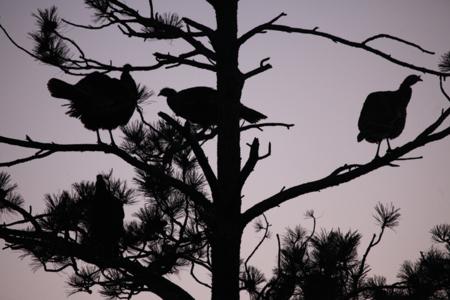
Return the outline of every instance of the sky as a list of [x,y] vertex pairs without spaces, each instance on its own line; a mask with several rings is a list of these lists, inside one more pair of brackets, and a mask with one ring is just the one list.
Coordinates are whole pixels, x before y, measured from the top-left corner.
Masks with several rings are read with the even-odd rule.
[[[296,123],[293,129],[273,128],[245,133],[242,137],[242,157],[248,154],[247,144],[257,135],[263,149],[272,143],[272,155],[259,163],[244,189],[244,209],[286,187],[321,178],[345,163],[364,163],[373,159],[377,145],[357,141],[357,122],[365,96],[374,91],[395,90],[406,76],[412,74],[422,75],[423,82],[414,86],[404,132],[390,143],[395,148],[412,139],[433,121],[449,103],[440,93],[437,78],[400,67],[364,51],[337,44],[319,37],[280,33],[265,33],[257,36],[241,49],[240,64],[243,71],[255,68],[263,58],[270,57],[272,69],[247,81],[243,93],[243,103],[266,114],[270,122]],[[368,259],[373,275],[383,275],[393,281],[404,259],[414,260],[431,245],[430,230],[435,224],[450,223],[450,138],[416,150],[407,156],[423,156],[423,159],[399,162],[399,168],[385,167],[349,183],[296,198],[267,213],[273,235],[299,224],[310,230],[312,222],[304,218],[304,213],[311,208],[316,212],[319,227],[329,229],[336,228],[357,230],[363,234],[360,255],[378,229],[372,217],[376,203],[392,203],[401,209],[400,225],[393,231],[388,231]],[[450,2],[446,0],[383,0],[375,1],[345,0],[341,1],[327,0],[241,0],[239,10],[239,34],[282,13],[288,14],[278,23],[303,28],[315,28],[355,41],[360,41],[379,33],[391,34],[416,43],[437,54],[430,55],[394,41],[384,40],[373,41],[371,45],[415,65],[436,69],[441,55],[450,49]],[[78,120],[66,116],[62,101],[51,98],[46,88],[47,81],[54,76],[72,83],[78,80],[53,67],[43,65],[14,47],[4,35],[0,33],[0,135],[17,138],[28,136],[35,140],[60,143],[96,143],[95,132],[86,130]],[[113,156],[89,153],[59,153],[43,159],[5,169],[19,186],[19,191],[35,213],[43,209],[43,195],[69,189],[72,183],[82,180],[94,180],[97,173],[113,169],[115,176],[129,180],[133,179],[133,168]],[[89,32],[64,26],[63,33],[78,41],[91,57],[118,65],[127,63],[145,65],[154,64],[152,52],[177,53],[188,48],[181,42],[140,41],[122,37],[117,29]],[[19,260],[20,253],[0,249],[0,289],[4,300],[61,299],[67,297],[66,274],[47,274],[41,270],[32,272],[28,259]],[[38,9],[56,5],[62,17],[79,23],[92,21],[91,12],[85,9],[83,1],[43,0],[0,0],[0,21],[19,44],[29,49],[33,45],[27,34],[36,28],[31,15]],[[132,74],[136,81],[155,91],[167,86],[179,89],[202,85],[215,87],[215,74],[187,67]],[[213,26],[214,18],[211,8],[202,0],[188,1],[154,0],[155,7],[158,12],[175,12]],[[276,263],[276,238],[267,241],[250,262],[265,271],[268,276]],[[145,119],[156,122],[158,111],[171,112],[162,97],[152,97],[152,103],[145,106]],[[0,144],[0,162],[32,154],[15,147]],[[208,291],[180,275],[175,278],[198,299],[207,299]],[[245,232],[242,245],[243,256],[249,255],[259,238],[250,225]],[[210,160],[215,161],[214,142],[205,146]],[[70,299],[79,300],[98,298],[84,294],[76,294]],[[147,1],[136,1],[143,12]],[[121,134],[117,129],[113,135],[120,141]],[[147,294],[134,299],[149,299]],[[128,216],[138,205],[128,209]]]

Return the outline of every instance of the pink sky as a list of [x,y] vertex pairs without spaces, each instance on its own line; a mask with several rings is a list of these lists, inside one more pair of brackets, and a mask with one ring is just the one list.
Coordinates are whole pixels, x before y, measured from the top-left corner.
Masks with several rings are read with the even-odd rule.
[[[317,37],[294,34],[269,33],[257,36],[244,47],[240,57],[241,67],[244,71],[256,67],[263,58],[270,57],[273,68],[247,82],[243,95],[243,103],[268,115],[269,121],[295,123],[295,127],[289,131],[279,128],[245,133],[242,138],[243,158],[249,153],[246,144],[258,135],[262,149],[272,142],[272,155],[257,166],[245,189],[244,208],[277,192],[282,188],[323,177],[339,166],[348,163],[363,163],[372,159],[377,145],[356,141],[358,116],[365,97],[372,91],[396,89],[407,75],[419,73],[397,66],[371,54]],[[436,224],[450,222],[450,139],[434,143],[411,153],[424,159],[400,162],[401,168],[384,168],[344,185],[294,199],[267,214],[273,233],[283,233],[286,227],[300,224],[309,229],[311,224],[303,216],[306,210],[315,209],[320,228],[358,229],[364,236],[360,253],[377,228],[372,218],[373,208],[377,202],[391,202],[402,210],[400,225],[395,232],[387,232],[380,246],[376,247],[368,259],[374,273],[393,279],[404,259],[414,259],[431,245],[429,230]],[[239,16],[241,33],[284,12],[288,14],[280,23],[305,28],[315,28],[359,42],[374,34],[387,33],[409,40],[437,53],[434,57],[394,41],[375,41],[372,45],[413,64],[436,69],[441,54],[450,50],[450,1],[399,0],[359,1],[241,0]],[[59,143],[96,142],[95,133],[86,130],[78,120],[67,117],[61,101],[50,98],[45,84],[52,76],[71,82],[78,80],[63,74],[60,70],[39,63],[21,52],[0,33],[0,135],[19,138],[29,135],[32,139]],[[62,153],[40,160],[6,169],[18,184],[22,194],[35,213],[43,208],[43,196],[47,193],[57,193],[79,180],[94,180],[97,173],[113,168],[115,176],[127,179],[133,178],[133,168],[114,157],[90,153],[74,154]],[[89,33],[66,26],[63,33],[79,41],[90,56],[119,65],[126,63],[153,65],[152,53],[158,51],[175,53],[187,45],[177,42],[141,42],[118,36],[116,29]],[[19,252],[0,251],[0,289],[4,300],[63,299],[67,291],[63,274],[32,273],[28,259],[18,260]],[[90,12],[84,9],[83,1],[0,0],[0,21],[20,44],[30,48],[32,44],[27,34],[35,28],[31,12],[56,4],[62,17],[79,22],[91,20]],[[437,117],[450,104],[440,95],[437,78],[423,74],[423,82],[414,86],[405,131],[390,144],[395,147],[412,139]],[[182,67],[173,69],[133,74],[137,81],[156,91],[166,86],[178,89],[201,85],[215,86],[214,75],[206,71]],[[212,10],[201,0],[192,1],[154,0],[156,9],[161,12],[172,11],[213,26]],[[251,261],[269,274],[276,261],[276,239],[270,239]],[[153,103],[145,107],[146,119],[156,121],[158,111],[170,112],[162,97],[153,97]],[[29,153],[13,147],[0,145],[0,162],[21,157]],[[207,290],[181,276],[177,279],[198,299],[206,299]],[[250,225],[243,239],[243,256],[249,253],[258,240]],[[214,146],[211,142],[207,147],[210,159],[214,162]],[[91,299],[87,294],[77,294],[70,299],[76,300]],[[134,299],[149,299],[144,294]],[[144,12],[146,1],[140,1]]]

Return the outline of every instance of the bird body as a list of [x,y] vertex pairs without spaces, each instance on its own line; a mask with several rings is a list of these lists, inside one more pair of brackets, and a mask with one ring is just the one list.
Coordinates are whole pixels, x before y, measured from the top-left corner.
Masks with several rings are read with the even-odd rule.
[[398,137],[402,132],[405,125],[407,113],[407,107],[411,98],[412,92],[411,86],[422,79],[416,75],[409,75],[403,82],[397,91],[380,91],[369,94],[366,99],[362,108],[358,123],[358,127],[360,131],[357,137],[358,142],[365,140],[371,143],[377,143],[378,147],[376,156],[378,156],[379,147],[382,141],[386,138],[390,150],[389,140]]
[[90,242],[99,253],[106,255],[114,255],[118,254],[120,240],[123,234],[123,222],[124,216],[123,203],[117,198],[108,189],[102,175],[97,175],[94,197],[89,207],[88,218],[88,229],[90,240]]
[[[162,89],[159,95],[167,97],[168,106],[173,110],[175,114],[201,126],[206,127],[218,124],[219,116],[220,112],[218,98],[218,94],[215,89],[208,87],[192,87],[178,92],[170,88],[166,88]],[[262,119],[268,118],[265,115],[257,111],[240,104],[240,118],[245,120],[251,123],[255,123]]]
[[120,79],[112,78],[105,74],[94,72],[86,76],[75,84],[70,84],[55,78],[50,79],[48,83],[48,89],[53,97],[69,100],[67,114],[72,117],[80,119],[86,128],[90,130],[97,131],[97,136],[99,129],[111,130],[127,124],[133,114],[136,107],[139,96],[137,85],[129,73],[129,65],[126,65]]

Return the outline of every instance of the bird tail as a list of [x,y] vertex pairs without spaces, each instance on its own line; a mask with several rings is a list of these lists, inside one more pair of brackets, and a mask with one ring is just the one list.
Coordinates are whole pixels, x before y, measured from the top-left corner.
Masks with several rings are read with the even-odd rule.
[[241,115],[240,117],[245,120],[251,123],[255,123],[263,119],[265,119],[268,117],[267,116],[257,111],[242,105],[241,108],[241,112],[240,110]]
[[362,132],[360,132],[357,137],[357,141],[360,142],[365,138]]
[[73,86],[61,80],[54,78],[53,78],[48,81],[47,85],[48,89],[50,92],[51,96],[55,97],[56,98],[69,99],[73,99],[74,95]]

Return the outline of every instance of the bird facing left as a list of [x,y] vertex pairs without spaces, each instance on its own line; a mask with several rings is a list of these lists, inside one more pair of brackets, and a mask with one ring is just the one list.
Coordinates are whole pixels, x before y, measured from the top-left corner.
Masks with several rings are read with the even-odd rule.
[[132,116],[138,104],[138,101],[145,97],[146,92],[142,89],[140,90],[130,74],[131,66],[127,63],[122,69],[122,73],[120,79],[112,78],[105,74],[98,72],[90,73],[74,84],[71,84],[55,78],[50,79],[47,85],[48,89],[53,97],[69,100],[69,103],[65,104],[68,108],[67,114],[72,117],[80,119],[84,126],[89,130],[96,131],[98,143],[101,143],[99,129],[103,129],[108,130],[111,138],[111,143],[115,145],[111,130],[126,125]]

